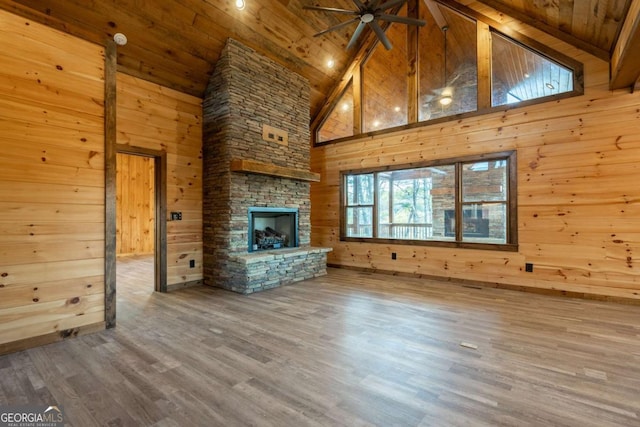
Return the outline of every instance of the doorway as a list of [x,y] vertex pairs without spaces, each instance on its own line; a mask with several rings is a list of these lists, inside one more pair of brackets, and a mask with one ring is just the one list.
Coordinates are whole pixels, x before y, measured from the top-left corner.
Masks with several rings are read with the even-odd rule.
[[117,295],[129,300],[137,296],[150,295],[155,289],[154,279],[155,267],[155,222],[156,218],[155,205],[155,174],[154,159],[150,157],[123,153],[117,153],[116,158],[116,273],[118,289]]
[[[166,152],[122,145],[117,145],[116,165],[116,240],[117,276],[117,281],[122,281],[123,293],[154,291],[167,292],[166,272]],[[133,286],[141,286],[138,290],[130,288]],[[144,288],[145,284],[150,284],[149,288]],[[127,275],[122,277],[121,272]]]

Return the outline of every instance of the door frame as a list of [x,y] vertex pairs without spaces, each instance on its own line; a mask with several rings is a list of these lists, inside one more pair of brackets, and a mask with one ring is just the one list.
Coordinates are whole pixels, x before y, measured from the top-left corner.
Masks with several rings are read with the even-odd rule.
[[166,152],[121,144],[116,144],[116,153],[150,158],[154,159],[154,215],[155,219],[154,224],[154,290],[158,292],[167,292],[167,214],[167,190],[166,179],[167,169]]

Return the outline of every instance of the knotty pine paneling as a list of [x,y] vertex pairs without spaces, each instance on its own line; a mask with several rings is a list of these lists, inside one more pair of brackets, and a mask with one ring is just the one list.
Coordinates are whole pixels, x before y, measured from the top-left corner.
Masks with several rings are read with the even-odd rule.
[[[312,184],[312,245],[334,247],[328,255],[328,263],[352,267],[546,289],[570,291],[607,296],[640,299],[640,187],[637,182],[640,171],[640,93],[608,90],[608,64],[526,26],[521,27],[526,34],[584,63],[585,69],[585,95],[577,97],[404,131],[320,147],[312,148],[312,171],[322,173],[322,182]],[[518,218],[519,252],[508,252],[349,242],[339,241],[339,171],[495,152],[516,149],[518,168]],[[525,263],[534,263],[533,273],[525,272]],[[391,260],[391,252],[397,252],[397,260]]]
[[[167,257],[168,261],[167,284],[171,285],[194,281],[202,279],[202,114],[201,99],[172,90],[122,73],[118,73],[117,86],[117,143],[149,149],[165,151],[167,155],[167,212],[180,211],[183,215],[183,221],[167,221]],[[190,268],[188,262],[195,259],[195,268]]]
[[116,211],[117,220],[116,237],[116,255],[138,255],[154,253],[155,239],[155,219],[154,158],[118,153],[116,161],[117,182]]
[[58,333],[64,336],[77,328],[101,326],[104,320],[104,52],[102,48],[4,11],[0,11],[0,35],[6,48],[0,51],[0,170],[0,354],[4,343]]

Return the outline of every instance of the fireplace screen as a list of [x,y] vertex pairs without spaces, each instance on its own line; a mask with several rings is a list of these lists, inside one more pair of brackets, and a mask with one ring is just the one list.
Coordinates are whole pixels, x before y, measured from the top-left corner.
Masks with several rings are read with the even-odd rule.
[[276,249],[298,247],[298,209],[288,208],[275,208],[253,207],[249,209],[249,243],[248,248],[249,252]]

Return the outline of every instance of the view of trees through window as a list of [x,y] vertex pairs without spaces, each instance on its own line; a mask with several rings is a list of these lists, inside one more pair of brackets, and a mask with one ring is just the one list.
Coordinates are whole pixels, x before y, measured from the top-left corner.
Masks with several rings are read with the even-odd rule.
[[[509,192],[509,156],[494,159],[478,161],[460,161],[435,166],[362,173],[349,173],[344,175],[345,197],[344,204],[345,220],[343,237],[423,241],[463,242],[493,244],[508,244]],[[462,184],[458,192],[458,178]]]

